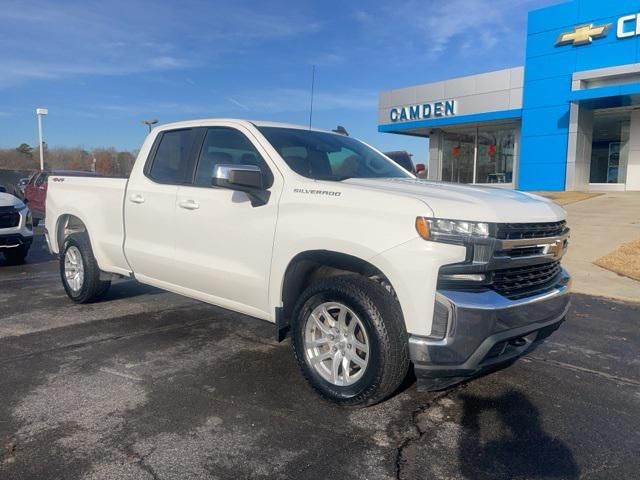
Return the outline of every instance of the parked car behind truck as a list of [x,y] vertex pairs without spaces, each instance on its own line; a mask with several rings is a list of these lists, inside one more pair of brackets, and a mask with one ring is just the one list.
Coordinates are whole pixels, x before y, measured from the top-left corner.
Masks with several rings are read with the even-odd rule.
[[393,394],[413,364],[420,390],[436,390],[510,363],[558,328],[568,311],[570,278],[560,264],[570,235],[562,208],[543,198],[513,191],[420,181],[379,152],[350,137],[296,126],[239,120],[206,120],[169,124],[152,130],[143,145],[129,179],[51,177],[47,201],[46,234],[52,252],[59,254],[61,278],[68,296],[77,303],[95,302],[108,288],[112,278],[122,276],[274,323],[278,340],[290,335],[294,353],[305,379],[323,396],[342,405],[371,405]]
[[406,170],[414,174],[419,178],[427,178],[427,173],[425,165],[423,163],[419,163],[414,165],[412,158],[412,154],[406,151],[392,151],[390,152],[385,152],[384,154],[396,163]]
[[19,198],[7,193],[0,192],[0,252],[10,264],[16,264],[24,262],[27,256],[33,240],[33,225],[31,213],[29,209]]

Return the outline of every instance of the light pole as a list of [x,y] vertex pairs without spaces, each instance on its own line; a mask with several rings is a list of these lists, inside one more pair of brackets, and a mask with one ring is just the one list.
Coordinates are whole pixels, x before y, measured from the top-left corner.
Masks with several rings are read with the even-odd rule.
[[36,108],[36,112],[38,123],[39,144],[40,162],[40,170],[43,171],[44,169],[44,150],[43,146],[44,146],[42,130],[42,117],[48,114],[48,109],[42,108]]
[[158,120],[156,119],[152,119],[150,120],[142,120],[142,123],[148,126],[149,132],[151,132],[152,128],[152,126],[158,123]]

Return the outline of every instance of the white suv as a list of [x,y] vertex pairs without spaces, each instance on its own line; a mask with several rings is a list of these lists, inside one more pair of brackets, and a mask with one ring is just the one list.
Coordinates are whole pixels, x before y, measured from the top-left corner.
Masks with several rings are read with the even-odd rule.
[[15,264],[24,262],[33,241],[33,223],[31,213],[29,209],[21,200],[14,196],[7,193],[0,193],[0,252],[2,252],[9,263]]

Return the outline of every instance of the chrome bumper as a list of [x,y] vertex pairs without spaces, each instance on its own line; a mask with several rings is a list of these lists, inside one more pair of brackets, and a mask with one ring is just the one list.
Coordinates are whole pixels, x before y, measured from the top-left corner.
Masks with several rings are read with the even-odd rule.
[[571,278],[564,269],[559,280],[552,290],[540,295],[516,300],[510,300],[493,291],[475,292],[440,290],[438,297],[440,301],[446,304],[450,314],[447,334],[443,340],[434,340],[429,338],[413,336],[409,338],[410,355],[415,367],[419,390],[439,390],[465,379],[513,362],[519,357],[527,353],[533,345],[553,333],[564,320],[570,305]]

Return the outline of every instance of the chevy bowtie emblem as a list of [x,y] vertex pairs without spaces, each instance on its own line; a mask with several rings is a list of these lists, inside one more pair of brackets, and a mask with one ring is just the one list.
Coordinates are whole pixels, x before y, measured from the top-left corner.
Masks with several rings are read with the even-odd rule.
[[547,245],[544,251],[544,254],[551,255],[555,258],[559,257],[563,254],[565,247],[565,240],[557,240],[552,244]]
[[573,47],[590,44],[594,41],[592,40],[606,37],[610,28],[611,24],[596,26],[592,24],[577,26],[573,32],[567,32],[560,35],[555,46],[573,45]]

